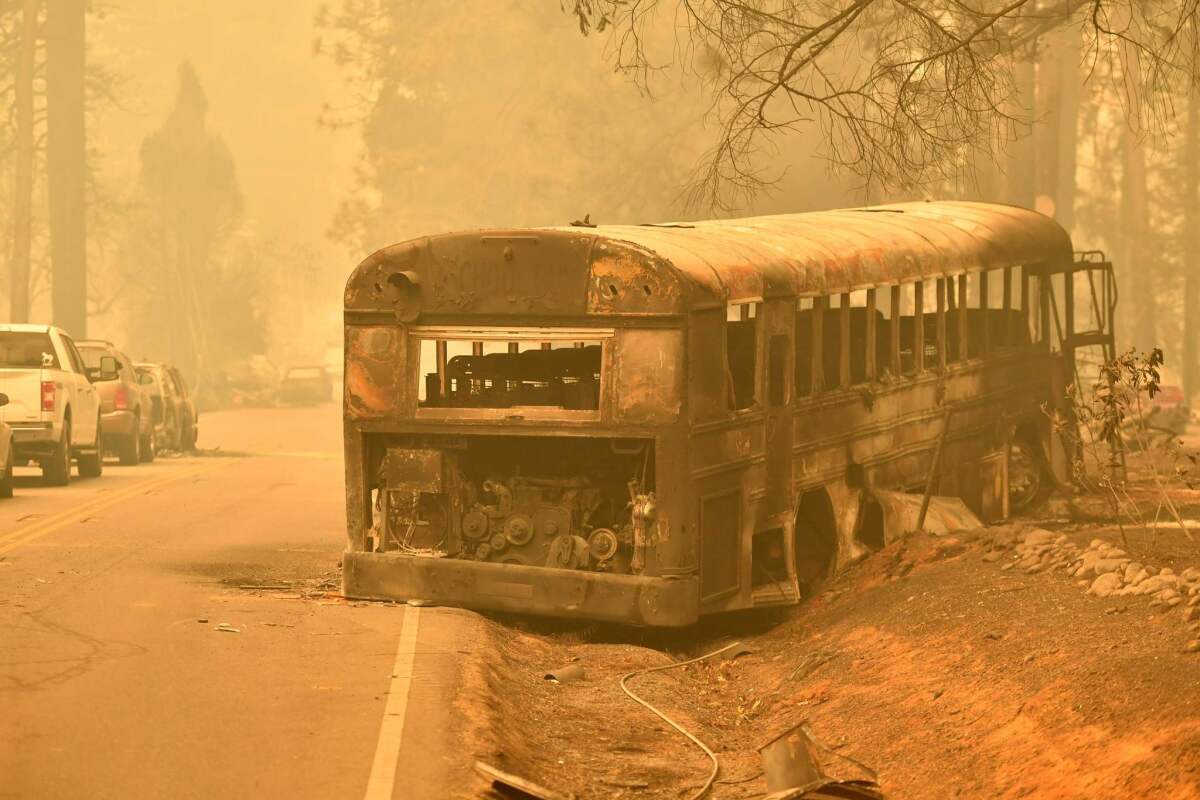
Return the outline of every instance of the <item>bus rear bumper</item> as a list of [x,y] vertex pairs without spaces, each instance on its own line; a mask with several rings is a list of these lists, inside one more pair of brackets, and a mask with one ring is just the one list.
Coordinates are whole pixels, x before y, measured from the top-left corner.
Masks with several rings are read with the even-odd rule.
[[456,607],[559,617],[602,620],[648,626],[677,627],[694,623],[698,615],[698,584],[695,577],[667,578],[622,575],[440,558],[416,557],[398,554],[348,551],[343,556],[343,586],[346,597],[379,600],[419,600]]

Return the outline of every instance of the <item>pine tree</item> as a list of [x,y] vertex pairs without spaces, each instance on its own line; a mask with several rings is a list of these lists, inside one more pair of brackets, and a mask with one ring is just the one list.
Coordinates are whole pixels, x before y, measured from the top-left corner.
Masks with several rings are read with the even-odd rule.
[[229,349],[255,352],[261,345],[262,330],[254,310],[253,270],[242,264],[236,269],[230,267],[230,244],[242,219],[242,203],[232,154],[221,138],[207,129],[207,100],[193,67],[186,63],[179,68],[179,88],[174,107],[161,127],[145,139],[141,147],[141,201],[130,234],[126,266],[137,273],[127,278],[136,287],[133,340],[147,342],[199,382],[208,378]]
[[47,68],[46,75],[48,116],[47,155],[53,318],[54,322],[78,337],[85,337],[87,324],[86,199],[87,168],[85,126],[85,0],[56,0],[47,6]]

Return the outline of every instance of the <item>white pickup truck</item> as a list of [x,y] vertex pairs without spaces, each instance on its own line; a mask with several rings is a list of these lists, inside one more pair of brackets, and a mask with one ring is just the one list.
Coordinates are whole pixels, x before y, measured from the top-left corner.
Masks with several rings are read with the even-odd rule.
[[99,395],[91,381],[105,379],[116,373],[117,364],[102,364],[90,375],[71,338],[62,330],[53,326],[29,324],[1,324],[0,329],[0,392],[8,396],[9,402],[0,408],[0,418],[12,428],[14,460],[18,465],[35,461],[40,464],[45,482],[51,485],[64,485],[69,482],[71,460],[76,460],[80,477],[98,477],[102,471],[102,439]]

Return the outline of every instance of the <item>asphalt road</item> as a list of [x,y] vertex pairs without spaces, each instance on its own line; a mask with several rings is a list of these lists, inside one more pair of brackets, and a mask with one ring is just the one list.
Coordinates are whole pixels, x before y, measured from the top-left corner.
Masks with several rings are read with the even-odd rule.
[[346,602],[336,596],[305,597],[329,580],[337,593],[337,565],[345,538],[339,408],[241,410],[203,415],[199,456],[166,458],[130,469],[107,463],[103,477],[56,489],[41,486],[37,470],[19,470],[15,499],[0,501],[0,798],[395,798],[400,800],[449,797],[467,781],[465,756],[456,750],[450,707],[462,655],[471,645],[469,618],[457,611]]

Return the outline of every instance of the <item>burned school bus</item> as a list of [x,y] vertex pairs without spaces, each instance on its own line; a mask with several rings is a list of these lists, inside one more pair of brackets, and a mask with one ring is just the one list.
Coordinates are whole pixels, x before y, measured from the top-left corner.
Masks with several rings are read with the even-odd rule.
[[[346,286],[344,416],[348,534],[343,586],[348,597],[428,600],[443,605],[680,626],[713,612],[790,603],[892,536],[880,498],[924,489],[940,438],[937,492],[958,496],[985,519],[1007,515],[1010,455],[1016,442],[1039,466],[1064,476],[1065,458],[1043,406],[1063,396],[1075,347],[1109,337],[1114,296],[1109,264],[1074,257],[1068,235],[1050,218],[1020,208],[970,203],[914,203],[872,208],[684,224],[475,231],[422,238],[379,250],[357,267]],[[1076,296],[1092,299],[1092,328],[1075,320]]]

